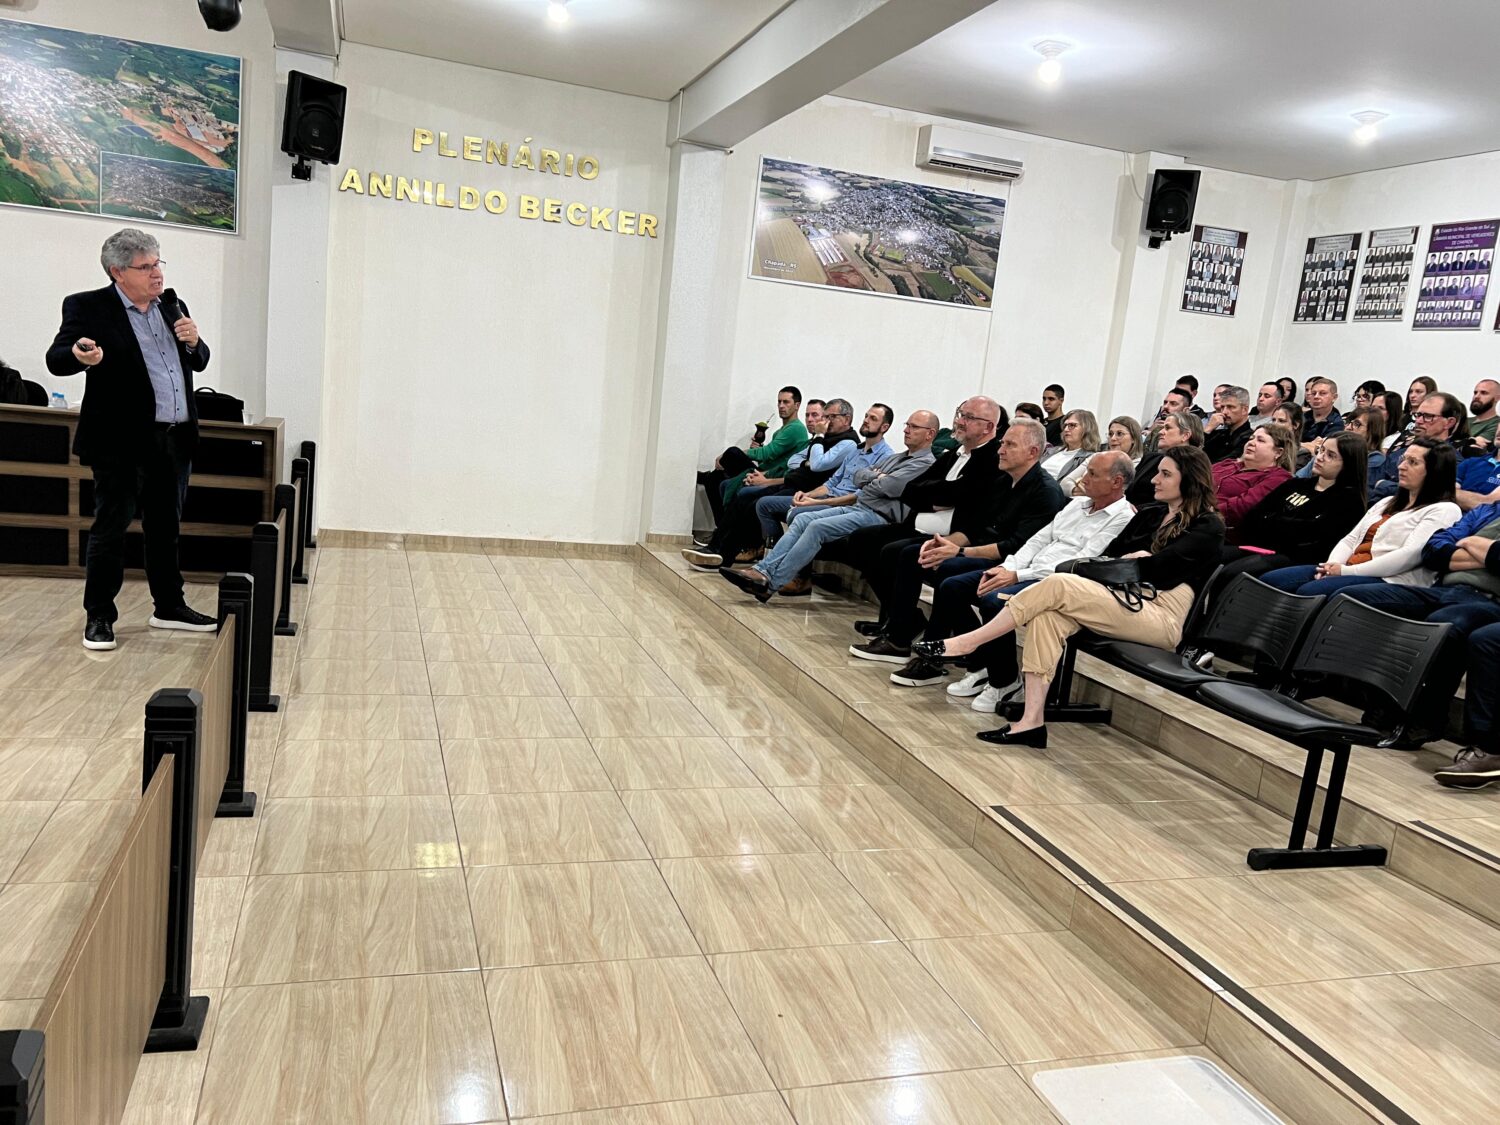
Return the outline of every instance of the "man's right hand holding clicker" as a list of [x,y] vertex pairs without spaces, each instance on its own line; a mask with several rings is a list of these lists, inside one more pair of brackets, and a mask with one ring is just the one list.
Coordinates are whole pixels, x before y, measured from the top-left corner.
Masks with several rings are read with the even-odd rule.
[[92,340],[86,337],[78,340],[72,347],[72,354],[84,366],[91,367],[101,362],[103,357],[102,349]]

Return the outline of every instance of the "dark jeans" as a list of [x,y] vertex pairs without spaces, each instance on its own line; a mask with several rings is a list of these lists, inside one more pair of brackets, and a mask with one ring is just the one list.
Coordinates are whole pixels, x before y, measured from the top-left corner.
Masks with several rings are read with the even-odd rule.
[[924,542],[931,536],[915,533],[909,525],[880,524],[856,531],[841,540],[827,544],[822,551],[820,557],[845,563],[858,569],[872,588],[881,605],[880,621],[884,624],[889,600],[889,582],[900,548],[910,544]]
[[[921,548],[928,541],[924,539],[900,548],[889,596],[883,603],[883,613],[888,623],[886,635],[894,644],[909,645],[928,623],[918,607],[921,588],[924,582],[940,590],[946,581],[962,576],[973,575],[978,576],[996,563],[992,560],[955,556],[930,569],[922,567],[918,561]],[[936,595],[934,601],[934,621],[939,617]],[[937,639],[937,634],[929,634],[929,639]]]
[[[1448,623],[1450,627],[1444,643],[1433,662],[1426,687],[1413,706],[1410,718],[1422,729],[1440,734],[1446,729],[1449,705],[1465,672],[1465,660],[1471,637],[1483,628],[1500,623],[1500,605],[1472,587],[1402,586],[1383,583],[1347,591],[1344,595],[1374,608],[1408,619]],[[1492,684],[1471,666],[1467,684],[1467,699],[1472,700],[1477,686],[1483,697]],[[1493,708],[1481,703],[1481,711],[1487,724],[1493,715]],[[1466,723],[1472,720],[1472,706],[1466,708]]]
[[1497,709],[1500,705],[1500,624],[1486,624],[1469,634],[1467,647],[1469,676],[1466,685],[1465,710],[1465,727],[1472,742],[1491,753],[1500,751],[1500,741],[1497,737]]
[[184,605],[184,584],[178,557],[180,515],[190,472],[189,454],[179,449],[175,431],[158,431],[138,464],[97,464],[93,466],[95,517],[89,534],[84,604],[87,615],[114,623],[119,615],[114,601],[124,581],[124,538],[130,522],[140,515],[144,539],[144,560],[151,594],[157,611],[169,611]]
[[721,513],[707,550],[722,556],[727,564],[731,564],[738,553],[759,543],[761,536],[759,521],[755,511],[755,503],[760,497],[784,491],[781,486],[756,486],[741,488]]
[[1286,567],[1259,575],[1261,580],[1280,590],[1305,596],[1322,595],[1331,596],[1351,587],[1366,585],[1389,585],[1382,578],[1358,575],[1340,575],[1315,579],[1316,567],[1312,565]]

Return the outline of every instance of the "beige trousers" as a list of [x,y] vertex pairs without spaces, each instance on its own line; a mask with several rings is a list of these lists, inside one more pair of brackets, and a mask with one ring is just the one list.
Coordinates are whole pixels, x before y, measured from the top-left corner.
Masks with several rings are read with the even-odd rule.
[[1021,662],[1021,671],[1052,679],[1068,638],[1085,627],[1110,638],[1147,644],[1171,650],[1179,643],[1183,626],[1194,599],[1193,589],[1186,583],[1159,593],[1155,600],[1145,603],[1140,612],[1131,612],[1119,604],[1106,586],[1073,574],[1055,574],[1012,596],[1006,604],[1018,624],[1028,627]]

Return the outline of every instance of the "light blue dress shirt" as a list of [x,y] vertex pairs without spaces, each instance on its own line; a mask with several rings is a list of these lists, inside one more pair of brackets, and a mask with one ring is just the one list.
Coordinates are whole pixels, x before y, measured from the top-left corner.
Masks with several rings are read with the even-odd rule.
[[837,472],[825,484],[829,496],[841,496],[855,493],[859,487],[854,480],[858,470],[878,464],[892,455],[892,450],[882,438],[867,449],[860,449],[856,443],[846,442],[841,444],[849,447],[853,452],[845,457]]
[[189,414],[184,378],[177,348],[178,342],[160,310],[160,300],[154,297],[144,313],[116,285],[116,289],[125,307],[127,316],[140,348],[155,397],[155,421],[162,423],[180,423],[188,420]]

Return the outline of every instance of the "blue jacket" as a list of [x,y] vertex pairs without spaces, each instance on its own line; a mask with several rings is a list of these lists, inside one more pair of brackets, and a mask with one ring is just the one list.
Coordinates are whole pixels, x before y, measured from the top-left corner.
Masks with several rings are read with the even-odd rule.
[[1465,490],[1488,494],[1500,487],[1500,460],[1493,456],[1468,457],[1459,462],[1457,477],[1458,488]]
[[[1477,534],[1488,525],[1500,520],[1500,503],[1493,503],[1474,508],[1468,512],[1455,524],[1434,534],[1422,550],[1422,564],[1442,574],[1449,572],[1451,559],[1459,541],[1466,537]],[[1494,547],[1500,543],[1498,538],[1486,554],[1485,570],[1500,574],[1500,554]]]

